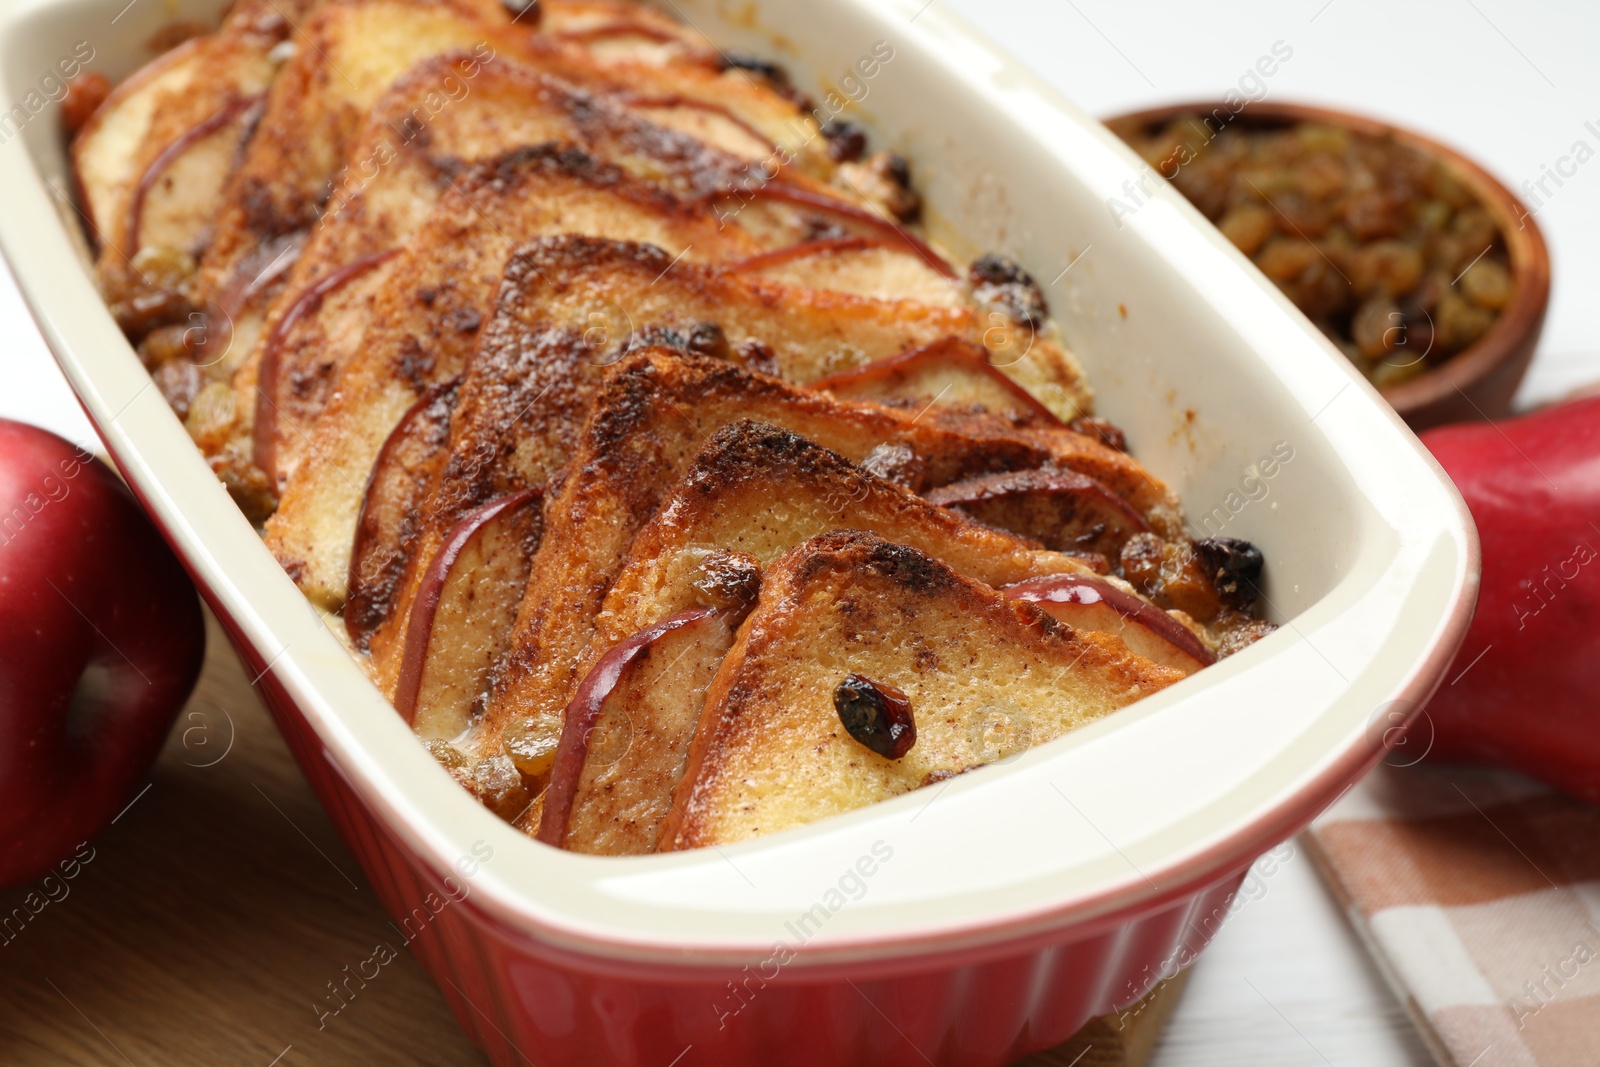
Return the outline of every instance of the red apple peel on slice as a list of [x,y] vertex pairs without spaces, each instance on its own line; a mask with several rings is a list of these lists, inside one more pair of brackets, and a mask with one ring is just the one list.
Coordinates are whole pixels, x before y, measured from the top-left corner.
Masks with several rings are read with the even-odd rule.
[[573,804],[588,755],[591,736],[607,702],[617,689],[631,664],[644,652],[665,636],[686,627],[699,627],[720,614],[717,607],[700,607],[675,614],[625,639],[602,655],[581,682],[564,714],[564,723],[544,801],[544,812],[538,835],[540,841],[558,847],[565,841]]
[[1033,470],[983,475],[930,491],[925,497],[932,503],[957,508],[978,521],[1035,539],[1051,550],[1096,552],[1115,560],[1129,537],[1150,531],[1150,526],[1140,514],[1120,496],[1094,478],[1073,471]]
[[128,207],[126,221],[127,245],[134,253],[140,249],[140,234],[145,206],[149,194],[166,171],[175,161],[196,145],[219,132],[265,99],[264,92],[234,99],[184,133],[164,149],[152,160],[138,179]]
[[1191,674],[1217,661],[1215,655],[1193,632],[1161,609],[1103,579],[1088,575],[1064,574],[1031,579],[1007,587],[1000,591],[1009,599],[1032,602],[1058,620],[1077,629],[1107,633],[1121,638],[1131,651],[1161,665]]
[[996,414],[1007,415],[1017,424],[1061,428],[1061,420],[1038,399],[990,363],[983,348],[957,337],[948,337],[811,382],[809,387],[829,391],[842,398],[875,400],[892,399],[925,400],[948,396],[950,404],[977,404]]
[[954,280],[959,277],[957,271],[925,242],[904,227],[863,207],[780,180],[771,180],[749,190],[749,195],[790,203],[835,215],[873,230],[887,241],[907,248],[924,260],[937,273]]
[[423,738],[453,738],[469,725],[473,700],[510,634],[540,532],[541,489],[527,489],[497,499],[469,513],[454,527],[427,567],[406,623],[405,645],[394,698],[395,709]]
[[451,415],[458,396],[460,378],[453,378],[430,387],[401,418],[382,445],[364,487],[347,577],[344,619],[347,634],[359,650],[374,649],[378,633],[398,610],[411,557],[420,533],[419,515],[429,486],[447,458]]
[[279,378],[283,347],[290,333],[302,318],[316,309],[328,295],[394,258],[401,250],[396,248],[361,257],[336,269],[310,285],[295,297],[266,335],[257,372],[257,396],[253,430],[253,463],[276,482],[276,448]]

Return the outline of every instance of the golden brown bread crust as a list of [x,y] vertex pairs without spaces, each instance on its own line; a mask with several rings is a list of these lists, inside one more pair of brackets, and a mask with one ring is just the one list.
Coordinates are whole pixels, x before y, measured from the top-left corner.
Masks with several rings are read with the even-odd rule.
[[719,428],[634,539],[598,619],[596,648],[608,647],[652,621],[705,602],[694,583],[700,548],[745,553],[765,566],[801,542],[834,529],[869,530],[932,555],[964,575],[997,587],[1047,573],[1093,573],[1085,563],[1061,553],[1045,551],[1028,539],[970,521],[850,462],[843,456],[792,431],[748,418]]
[[529,329],[541,328],[544,320],[581,327],[612,317],[616,320],[611,343],[594,353],[597,359],[612,359],[631,338],[647,339],[653,330],[665,330],[687,339],[698,324],[713,323],[719,327],[731,356],[748,343],[764,344],[772,353],[764,361],[784,379],[804,383],[843,368],[927,344],[951,335],[977,335],[973,309],[937,307],[904,300],[879,300],[838,291],[785,286],[708,263],[676,262],[671,249],[663,254],[619,246],[608,251],[597,246],[566,258],[555,273],[534,275],[529,281],[541,288],[527,300],[539,318],[523,318]]
[[507,22],[503,7],[481,0],[325,0],[298,27],[296,51],[272,86],[265,115],[229,188],[228,200],[218,221],[216,259],[205,268],[219,271],[260,241],[312,226],[328,193],[327,182],[345,161],[348,148],[363,126],[365,117],[387,88],[409,67],[428,56],[486,45],[495,25]]
[[366,115],[389,85],[408,67],[429,55],[480,46],[508,17],[496,0],[326,0],[297,27],[295,52],[272,83],[260,123],[248,142],[243,160],[231,176],[198,277],[199,293],[231,320],[233,342],[229,357],[217,368],[225,377],[253,350],[260,336],[264,309],[282,286],[282,276],[251,286],[250,278],[293,259],[328,195],[330,180],[342,165]]
[[[265,401],[255,399],[258,365],[275,326],[311,285],[359,259],[403,244],[466,162],[545,142],[571,143],[687,198],[711,198],[752,183],[775,150],[769,143],[714,147],[704,142],[706,106],[793,145],[793,180],[807,188],[834,175],[814,122],[772,88],[713,69],[705,62],[677,62],[670,66],[596,56],[594,46],[561,38],[561,29],[614,23],[626,13],[625,6],[568,1],[543,11],[544,35],[505,25],[499,9],[476,26],[434,25],[436,12],[426,6],[401,6],[420,37],[402,54],[427,56],[396,79],[364,117],[359,99],[378,90],[380,77],[399,72],[392,55],[370,85],[309,83],[304,65],[291,68],[285,80],[301,90],[276,95],[241,170],[257,174],[236,179],[228,196],[248,200],[222,212],[222,247],[203,265],[202,286],[216,301],[243,261],[257,262],[321,220],[285,280],[226,310],[235,340],[225,364],[242,400],[239,433],[249,434],[253,409],[274,412],[284,425],[263,434],[252,450],[280,488],[304,451],[303,441],[350,349],[359,344],[373,295],[388,283],[389,264],[342,285],[300,318],[278,347],[283,367],[268,361]],[[343,42],[371,17],[358,11],[330,20],[312,46],[329,49]],[[255,186],[283,191],[273,178],[288,165],[287,189],[315,185],[315,195],[290,196],[300,214],[270,206]],[[755,212],[743,224],[766,219],[779,235],[800,225],[793,212]],[[478,39],[458,52],[440,47],[454,36]],[[309,136],[285,141],[279,133],[309,123]],[[342,129],[346,110],[354,112],[358,133]],[[342,154],[336,171],[321,157],[337,148]],[[632,12],[627,18],[662,21],[653,13]],[[294,181],[295,165],[308,172],[305,181]],[[617,95],[597,97],[576,87]]]
[[[860,532],[827,533],[797,548],[768,569],[759,601],[713,680],[660,848],[672,850],[727,844],[805,824],[894,796],[1047,741],[1175,683],[1183,675],[1135,656],[1113,637],[1072,630],[915,550]],[[900,689],[911,699],[917,742],[902,759],[886,759],[855,741],[842,725],[833,701],[834,688],[851,672]]]
[[[310,429],[349,358],[361,343],[377,293],[389,284],[393,263],[374,269],[345,284],[301,315],[267,352],[274,327],[313,283],[364,257],[409,244],[441,196],[459,183],[471,163],[546,144],[566,144],[628,173],[643,173],[679,198],[700,199],[745,178],[742,162],[688,137],[652,125],[617,104],[577,88],[569,79],[590,70],[589,81],[609,82],[561,50],[547,49],[557,55],[550,67],[569,81],[558,81],[520,55],[453,53],[425,60],[403,75],[379,102],[339,173],[322,217],[266,319],[260,341],[233,376],[245,409],[261,406],[254,389],[267,390],[270,440],[255,443],[255,459],[284,485],[304,454]],[[440,85],[454,86],[452,98],[440,98]],[[261,379],[255,377],[263,355],[269,358]],[[641,76],[659,76],[661,68],[647,67]]]
[[[515,150],[495,160],[475,164],[457,178],[423,228],[396,261],[387,285],[377,297],[358,355],[347,364],[334,396],[319,418],[307,449],[318,461],[302,465],[285,488],[278,511],[266,525],[267,542],[309,597],[333,607],[343,602],[359,488],[392,426],[427,386],[463,372],[481,333],[513,247],[540,234],[572,230],[646,241],[687,251],[687,257],[745,256],[754,246],[738,227],[722,228],[705,202],[679,200],[658,186],[641,182],[572,148],[545,146]],[[465,412],[473,391],[464,385],[460,410]]]
[[[725,424],[747,417],[789,429],[915,491],[988,471],[1029,469],[1050,463],[1057,455],[1025,433],[995,422],[981,423],[981,432],[965,433],[879,405],[846,402],[747,371],[725,361],[649,349],[616,364],[602,384],[562,482],[547,498],[545,536],[519,618],[513,647],[498,677],[486,716],[467,741],[473,751],[486,753],[498,748],[500,731],[512,720],[560,716],[578,680],[576,665],[594,638],[594,619],[632,540],[706,440]],[[1060,455],[1110,450],[1082,439],[1060,446]]]
[[129,231],[129,210],[143,174],[168,148],[231,105],[251,99],[266,90],[280,66],[268,54],[291,32],[289,22],[301,20],[316,0],[240,0],[215,32],[189,40],[165,53],[117,86],[73,141],[72,155],[86,214],[99,244],[97,270],[108,288],[123,282],[129,261],[143,244],[161,244],[197,255],[220,203],[223,185],[234,166],[237,145],[253,120],[244,107],[190,152],[208,157],[195,161],[175,160],[148,193],[140,242]]
[[[718,606],[718,591],[707,583],[706,563],[730,553],[764,566],[812,536],[837,529],[864,529],[932,555],[962,574],[996,587],[1048,574],[1087,571],[1087,566],[1059,553],[1039,551],[1030,541],[967,521],[853,465],[842,456],[775,426],[742,420],[718,430],[635,539],[597,620],[596,635],[578,669],[585,674],[606,650],[660,620],[700,606]],[[678,682],[672,698],[646,692],[640,699],[609,702],[594,728],[633,740],[620,754],[601,750],[585,765],[568,815],[547,805],[545,819],[567,818],[562,846],[577,851],[613,854],[651,852],[683,766],[710,674]],[[724,634],[691,632],[657,657],[668,662],[687,654],[698,671],[702,659],[716,667],[712,647]]]
[[[972,328],[972,312],[781,286],[691,262],[649,245],[575,236],[542,238],[518,251],[508,263],[494,313],[471,364],[451,429],[450,459],[430,491],[404,592],[390,601],[386,630],[400,629],[421,574],[447,531],[469,510],[498,495],[543,483],[572,451],[603,370],[629,348],[651,339],[708,351],[793,381],[812,379],[841,360],[871,361]],[[381,639],[372,646],[379,661],[392,643]]]

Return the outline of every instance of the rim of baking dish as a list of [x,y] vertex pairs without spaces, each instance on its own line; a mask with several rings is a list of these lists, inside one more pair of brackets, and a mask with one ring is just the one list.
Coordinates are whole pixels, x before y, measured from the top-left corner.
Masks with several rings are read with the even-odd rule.
[[[1064,941],[1186,897],[1241,870],[1261,852],[1299,829],[1373,764],[1430,694],[1462,640],[1476,598],[1477,538],[1463,503],[1431,457],[1354,369],[1174,191],[1157,187],[1123,232],[1156,247],[1201,300],[1232,308],[1241,341],[1330,457],[1328,502],[1355,543],[1333,588],[1263,641],[1169,690],[1011,761],[833,819],[732,847],[650,857],[604,858],[558,852],[523,837],[472,800],[441,771],[273,560],[172,414],[98,297],[70,222],[65,174],[50,176],[54,114],[47,117],[0,148],[0,183],[13,198],[0,217],[0,240],[38,324],[116,462],[201,582],[301,710],[330,764],[384,827],[438,876],[454,872],[471,907],[548,954],[632,972],[745,965],[783,946],[796,954],[784,964],[818,976],[834,966],[931,966],[931,960],[986,957],[1029,941]],[[920,0],[833,0],[823,8],[895,27],[896,39],[993,107],[1027,119],[1029,136],[1067,172],[1110,193],[1141,174],[1140,161],[1105,130],[955,17]],[[48,44],[119,6],[114,0],[20,0],[0,14],[0,86],[12,86]]]

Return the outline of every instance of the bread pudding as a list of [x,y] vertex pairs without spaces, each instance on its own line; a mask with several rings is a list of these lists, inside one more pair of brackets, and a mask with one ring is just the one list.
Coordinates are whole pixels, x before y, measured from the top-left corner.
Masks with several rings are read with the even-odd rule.
[[1093,414],[1093,393],[1030,273],[999,252],[962,266],[922,233],[911,166],[761,58],[725,54],[689,28],[627,0],[540,0],[512,11],[488,0],[239,0],[216,31],[173,48],[115,89],[75,135],[73,154],[104,296],[172,407],[291,578],[317,607],[338,615],[350,650],[444,768],[495,813],[553,847],[615,856],[716,845],[790,828],[1001,762],[1179,681],[1271,631],[1257,612],[1264,562],[1248,542],[1190,536],[1174,493],[1130,455],[1122,432]]

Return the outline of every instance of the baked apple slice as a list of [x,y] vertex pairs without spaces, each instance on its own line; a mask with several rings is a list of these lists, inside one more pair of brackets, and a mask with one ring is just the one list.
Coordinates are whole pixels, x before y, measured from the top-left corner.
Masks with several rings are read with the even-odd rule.
[[833,289],[881,299],[911,299],[930,305],[963,306],[969,297],[950,275],[942,258],[931,264],[922,250],[872,234],[855,234],[807,241],[760,255],[735,265],[734,269],[787,285],[818,289]]
[[649,739],[586,765],[559,763],[544,810],[542,840],[578,851],[608,853],[651,852],[683,764],[710,673],[697,665],[715,661],[728,647],[730,628],[674,631],[659,658],[695,665],[694,672],[673,679],[667,690],[641,698],[631,684],[605,700],[596,700],[594,677],[637,634],[653,633],[652,622],[709,607],[728,611],[756,593],[761,567],[813,536],[835,529],[868,530],[936,557],[963,575],[997,586],[1045,575],[1076,577],[1087,568],[1072,557],[1038,550],[1024,539],[969,522],[851,464],[848,460],[791,432],[767,424],[740,421],[718,430],[634,541],[598,617],[595,638],[580,667],[589,673],[566,713],[563,737],[592,730]]
[[1117,636],[1133,651],[1161,665],[1190,674],[1214,663],[1217,657],[1203,639],[1179,620],[1110,579],[1088,574],[1061,574],[1028,579],[1001,589],[1006,598],[1033,603],[1060,621],[1079,629],[1093,630]]
[[[736,611],[701,605],[669,616],[609,648],[585,676],[569,705],[545,792],[537,836],[548,844],[591,853],[632,854],[651,852],[682,770],[688,740],[693,734],[707,690],[749,606]],[[603,800],[596,803],[595,792],[609,788]]]
[[648,521],[708,438],[723,426],[747,417],[788,429],[914,492],[992,471],[1081,463],[1110,477],[1148,478],[1132,460],[1080,435],[1017,430],[995,420],[977,420],[964,432],[881,405],[844,401],[744,370],[725,360],[651,348],[626,358],[610,369],[594,399],[589,418],[572,446],[567,471],[546,509],[549,521],[507,658],[498,676],[487,714],[462,741],[474,751],[499,751],[501,731],[513,724],[558,722],[581,676],[580,661],[594,640],[596,615],[635,535]]
[[374,631],[389,614],[388,607],[404,575],[405,565],[420,528],[419,518],[423,496],[431,477],[446,460],[451,414],[458,395],[459,381],[454,379],[430,388],[400,420],[378,454],[364,491],[354,537],[348,583],[350,594],[343,613],[347,634],[357,649],[367,650]]
[[[463,373],[483,334],[512,246],[544,233],[575,231],[643,241],[684,251],[686,258],[740,258],[757,247],[738,227],[722,227],[708,206],[676,200],[661,188],[627,178],[621,171],[568,147],[549,145],[482,162],[461,175],[394,262],[386,285],[374,296],[371,319],[329,405],[319,415],[306,450],[317,462],[300,465],[285,485],[277,512],[266,524],[266,541],[311,599],[333,608],[344,601],[359,493],[382,444],[402,416],[429,386]],[[466,503],[469,508],[518,487],[509,484]],[[471,408],[470,390],[464,389],[458,419]]]
[[1018,426],[1059,427],[1063,425],[1050,409],[990,363],[982,347],[960,337],[947,337],[886,358],[873,361],[810,383],[815,387],[845,398],[915,406],[920,411],[938,404],[943,407],[974,410],[997,415]]
[[955,509],[985,523],[1035,539],[1048,548],[1060,551],[1093,552],[1115,561],[1129,538],[1152,529],[1137,510],[1095,478],[1069,470],[1039,470],[991,474],[934,489],[927,494],[930,502]]
[[463,519],[429,563],[412,611],[391,695],[397,711],[424,739],[450,739],[467,727],[476,698],[484,692],[487,676],[508,640],[541,531],[540,492],[529,488],[483,506]]
[[806,824],[893,797],[1042,744],[1159,691],[1184,676],[1138,656],[1113,637],[1060,625],[1032,604],[1009,599],[921,552],[860,531],[825,534],[793,550],[767,570],[760,599],[713,680],[671,813],[663,826],[659,846],[664,851],[728,844]]

